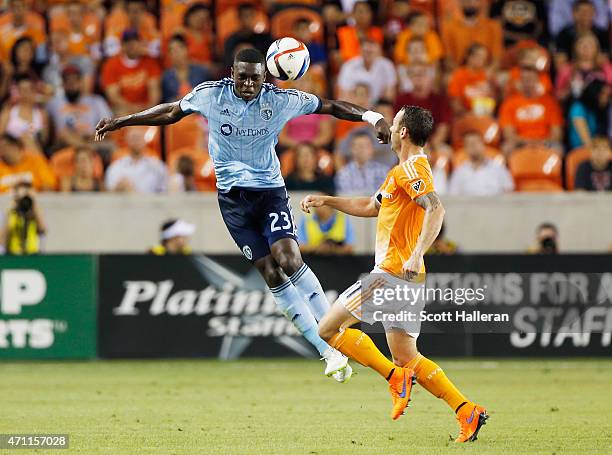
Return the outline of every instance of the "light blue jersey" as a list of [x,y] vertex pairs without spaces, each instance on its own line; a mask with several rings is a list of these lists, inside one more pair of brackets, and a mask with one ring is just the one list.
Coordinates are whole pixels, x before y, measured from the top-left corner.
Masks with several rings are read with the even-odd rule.
[[230,77],[217,81],[204,82],[196,87],[179,102],[182,111],[188,113],[198,112],[209,121],[209,153],[213,161],[219,191],[227,193],[232,187],[253,188],[276,188],[284,186],[279,163],[275,150],[279,134],[286,123],[297,116],[314,113],[318,110],[321,102],[317,96],[294,89],[281,89],[271,84],[264,83],[259,95],[254,99],[248,102],[237,96],[234,91],[234,82]]

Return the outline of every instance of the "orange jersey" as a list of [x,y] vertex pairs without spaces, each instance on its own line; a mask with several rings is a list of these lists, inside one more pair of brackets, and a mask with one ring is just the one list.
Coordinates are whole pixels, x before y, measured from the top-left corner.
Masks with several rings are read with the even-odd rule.
[[[422,229],[425,210],[414,202],[414,198],[434,191],[432,171],[425,154],[411,156],[408,160],[396,166],[389,172],[385,181],[377,193],[376,198],[381,204],[378,216],[376,232],[375,262],[377,267],[389,273],[399,276],[403,275],[402,269],[403,265],[410,257],[415,247]],[[424,266],[420,273],[425,272]]]

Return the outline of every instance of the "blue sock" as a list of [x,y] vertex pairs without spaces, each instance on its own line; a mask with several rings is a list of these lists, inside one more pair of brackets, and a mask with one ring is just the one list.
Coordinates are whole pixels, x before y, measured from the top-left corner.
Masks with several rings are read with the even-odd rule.
[[318,325],[301,295],[290,280],[281,285],[270,289],[275,300],[278,306],[285,317],[290,320],[307,341],[309,341],[318,351],[322,355],[330,346],[318,336]]
[[304,298],[313,315],[317,321],[320,321],[325,314],[329,310],[330,305],[318,279],[309,267],[304,263],[301,268],[290,277],[290,279],[299,292]]

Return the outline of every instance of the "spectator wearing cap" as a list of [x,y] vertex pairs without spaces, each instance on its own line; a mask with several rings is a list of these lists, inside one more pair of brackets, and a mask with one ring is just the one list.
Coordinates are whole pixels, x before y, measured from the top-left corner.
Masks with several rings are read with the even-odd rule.
[[41,191],[53,190],[56,186],[56,179],[45,157],[41,154],[37,152],[26,150],[21,140],[7,134],[3,134],[0,138],[0,193],[8,191],[17,185],[23,183],[31,186],[34,190]]
[[165,70],[162,76],[162,102],[170,102],[182,97],[189,93],[194,87],[203,82],[211,79],[212,77],[208,70],[204,66],[194,63],[190,63],[186,38],[183,35],[177,34],[171,37],[168,44],[169,56],[171,67]]
[[194,235],[196,229],[195,225],[186,222],[180,219],[171,219],[161,224],[160,231],[160,243],[149,250],[149,253],[160,256],[165,255],[188,255],[192,253],[189,243],[190,239]]
[[497,67],[503,51],[502,27],[498,21],[486,17],[484,13],[485,4],[484,0],[459,0],[463,16],[447,20],[442,26],[442,41],[444,45],[447,68],[452,69],[463,62],[467,51],[473,43],[480,43],[488,49],[493,65]]
[[8,104],[5,106],[0,114],[0,134],[8,134],[13,137],[20,138],[29,151],[43,152],[49,138],[48,117],[47,112],[38,105],[36,101],[35,84],[28,75],[20,74],[15,77],[15,83],[17,90],[16,102],[12,105]]
[[92,59],[86,55],[73,55],[69,53],[69,36],[67,32],[60,30],[51,33],[51,52],[49,62],[44,69],[42,75],[43,80],[53,88],[55,93],[63,91],[62,78],[62,71],[68,66],[74,66],[79,69],[83,80],[84,89],[87,93],[91,93],[93,89],[93,80],[94,64]]
[[69,146],[82,146],[93,141],[95,127],[101,118],[113,116],[110,108],[102,96],[91,94],[86,94],[82,74],[79,66],[69,65],[62,70],[62,88],[48,104],[47,108],[54,125],[56,138],[56,145],[60,147]]
[[137,31],[132,28],[123,32],[122,39],[123,52],[119,55],[109,58],[102,66],[101,84],[115,114],[122,115],[142,110],[149,106],[157,103],[160,99],[160,87],[159,80],[161,71],[156,61],[150,57],[142,56],[139,49],[140,45]]
[[131,127],[126,130],[126,140],[129,151],[128,155],[113,162],[107,169],[105,183],[108,191],[125,192],[154,193],[164,192],[167,190],[168,178],[166,166],[158,158],[145,154],[146,145],[142,131],[135,127]]
[[121,42],[123,42],[123,34],[128,30],[136,31],[138,38],[137,48],[140,55],[155,58],[160,57],[160,34],[157,28],[155,16],[151,14],[147,11],[147,4],[146,0],[124,0],[124,2],[116,2],[116,5],[106,19],[105,24],[105,28],[104,51],[106,56],[113,56],[118,55],[121,51]]
[[450,194],[457,195],[482,196],[492,196],[511,191],[515,188],[511,175],[505,166],[499,162],[487,157],[485,145],[480,133],[473,131],[464,134],[464,149],[468,159],[456,169],[453,172],[450,178],[449,190]]
[[346,99],[348,93],[352,91],[358,83],[368,84],[370,88],[370,104],[374,104],[380,99],[394,99],[396,91],[397,79],[395,68],[392,61],[382,56],[382,51],[380,45],[374,40],[367,39],[362,42],[359,56],[352,58],[344,63],[341,68],[338,77],[338,86],[340,90],[340,99]]

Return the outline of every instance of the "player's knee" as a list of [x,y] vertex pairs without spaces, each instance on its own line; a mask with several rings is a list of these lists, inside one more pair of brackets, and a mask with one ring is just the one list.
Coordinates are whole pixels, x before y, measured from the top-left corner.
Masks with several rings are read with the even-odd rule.
[[337,327],[330,323],[324,318],[319,322],[318,327],[318,332],[320,337],[325,341],[329,341],[334,335],[338,333],[338,327]]
[[409,350],[403,353],[393,354],[393,363],[398,366],[402,367],[409,363],[410,362],[419,354],[418,351],[415,351]]
[[303,265],[303,261],[300,255],[293,254],[292,251],[288,253],[281,253],[276,259],[279,265],[285,273],[289,277],[298,271]]

